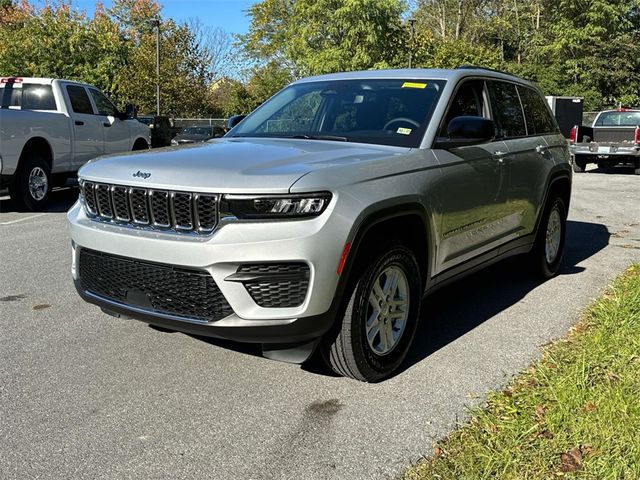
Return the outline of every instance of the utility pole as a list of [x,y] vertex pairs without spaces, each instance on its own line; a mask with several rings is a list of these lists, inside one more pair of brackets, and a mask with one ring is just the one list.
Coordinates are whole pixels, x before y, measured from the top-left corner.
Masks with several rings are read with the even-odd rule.
[[156,33],[156,115],[160,117],[160,18],[148,20],[148,23],[155,29]]
[[414,36],[414,28],[415,18],[409,18],[408,23],[409,21],[410,29],[410,40],[409,53],[408,68],[411,69],[412,67],[412,56],[414,44],[413,40]]

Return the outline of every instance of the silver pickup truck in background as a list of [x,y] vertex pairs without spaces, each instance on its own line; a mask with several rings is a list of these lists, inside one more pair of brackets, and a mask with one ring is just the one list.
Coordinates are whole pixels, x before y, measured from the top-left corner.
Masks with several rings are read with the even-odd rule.
[[582,126],[576,126],[572,128],[570,135],[570,148],[575,172],[580,173],[585,171],[587,164],[595,163],[601,168],[612,167],[616,165],[626,165],[634,167],[636,174],[640,175],[640,110],[626,109],[621,109],[616,110],[602,111],[595,117],[592,127]]
[[0,188],[8,187],[12,200],[20,210],[41,210],[47,203],[52,186],[61,185],[87,161],[104,154],[148,149],[150,144],[150,129],[133,118],[133,107],[128,108],[126,113],[120,112],[106,96],[93,86],[70,81],[42,78],[0,77]]

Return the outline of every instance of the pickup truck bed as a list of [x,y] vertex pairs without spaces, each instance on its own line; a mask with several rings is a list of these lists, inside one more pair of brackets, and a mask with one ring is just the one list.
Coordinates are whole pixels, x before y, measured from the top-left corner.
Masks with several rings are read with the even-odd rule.
[[[635,174],[640,174],[640,125],[627,124],[618,126],[603,126],[598,124],[603,122],[599,118],[604,114],[614,113],[622,115],[628,112],[623,110],[619,111],[601,112],[594,121],[594,126],[577,126],[572,129],[570,140],[575,172],[583,172],[589,163],[596,163],[600,167],[611,167],[617,165],[625,165],[635,167]],[[632,119],[627,123],[632,123],[635,117],[626,115],[625,119]],[[640,111],[638,116],[640,121]],[[634,113],[636,111],[628,111]]]

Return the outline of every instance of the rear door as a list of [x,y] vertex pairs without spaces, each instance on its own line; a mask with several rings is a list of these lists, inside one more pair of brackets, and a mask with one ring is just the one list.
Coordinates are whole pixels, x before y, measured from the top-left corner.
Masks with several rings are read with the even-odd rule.
[[544,184],[544,179],[540,178],[540,170],[539,166],[541,155],[546,147],[545,141],[534,133],[529,136],[521,101],[516,84],[504,81],[494,80],[488,82],[492,112],[496,125],[498,138],[503,140],[507,148],[508,154],[504,159],[503,167],[505,175],[506,191],[504,206],[505,235],[504,240],[508,241],[530,232],[532,223],[535,219],[535,208],[536,202],[534,193]]
[[78,168],[91,159],[103,154],[104,153],[103,128],[101,120],[95,113],[86,88],[82,85],[66,84],[64,90],[69,102],[69,111],[75,135],[75,153],[73,163],[76,168]]
[[104,141],[104,150],[106,154],[127,151],[131,150],[131,142],[129,125],[125,121],[121,120],[117,117],[117,110],[110,100],[101,92],[93,88],[89,88],[89,90],[101,122]]
[[[500,245],[505,229],[504,218],[505,185],[502,164],[507,149],[503,141],[493,142],[444,150],[438,149],[434,150],[442,169],[442,177],[433,190],[440,203],[440,245],[437,252],[436,273],[461,263],[473,257],[486,252]],[[487,94],[484,79],[464,80],[458,88],[451,101],[440,128],[438,137],[446,137],[448,123],[454,118],[460,116],[478,116],[490,118]]]
[[[515,180],[510,190],[510,196],[527,200],[527,210],[524,219],[525,234],[533,231],[535,227],[535,222],[543,205],[547,179],[551,169],[557,163],[569,161],[567,143],[541,94],[534,88],[518,85],[518,90],[522,102],[525,115],[528,137],[533,140],[535,153],[528,157],[528,161],[514,164],[514,176]],[[528,194],[524,194],[524,188],[528,188]]]

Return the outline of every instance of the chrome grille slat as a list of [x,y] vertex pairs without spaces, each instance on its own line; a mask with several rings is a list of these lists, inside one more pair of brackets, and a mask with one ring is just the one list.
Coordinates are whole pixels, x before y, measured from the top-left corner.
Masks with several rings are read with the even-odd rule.
[[110,186],[103,184],[96,184],[94,188],[95,193],[98,212],[98,216],[107,219],[113,219],[113,208],[111,203]]
[[150,221],[150,214],[148,202],[148,197],[146,189],[132,187],[129,190],[129,200],[133,223],[140,225],[149,225]]
[[94,190],[95,184],[91,182],[83,182],[82,187],[82,194],[85,199],[85,205],[87,212],[91,215],[97,215],[97,206],[95,194]]
[[128,188],[120,186],[114,185],[110,189],[110,193],[112,198],[113,212],[116,220],[124,222],[131,222],[131,217],[129,209]]
[[126,226],[182,233],[201,234],[210,234],[218,224],[219,214],[219,195],[215,194],[160,190],[86,181],[82,181],[82,190],[85,211],[92,220]]

